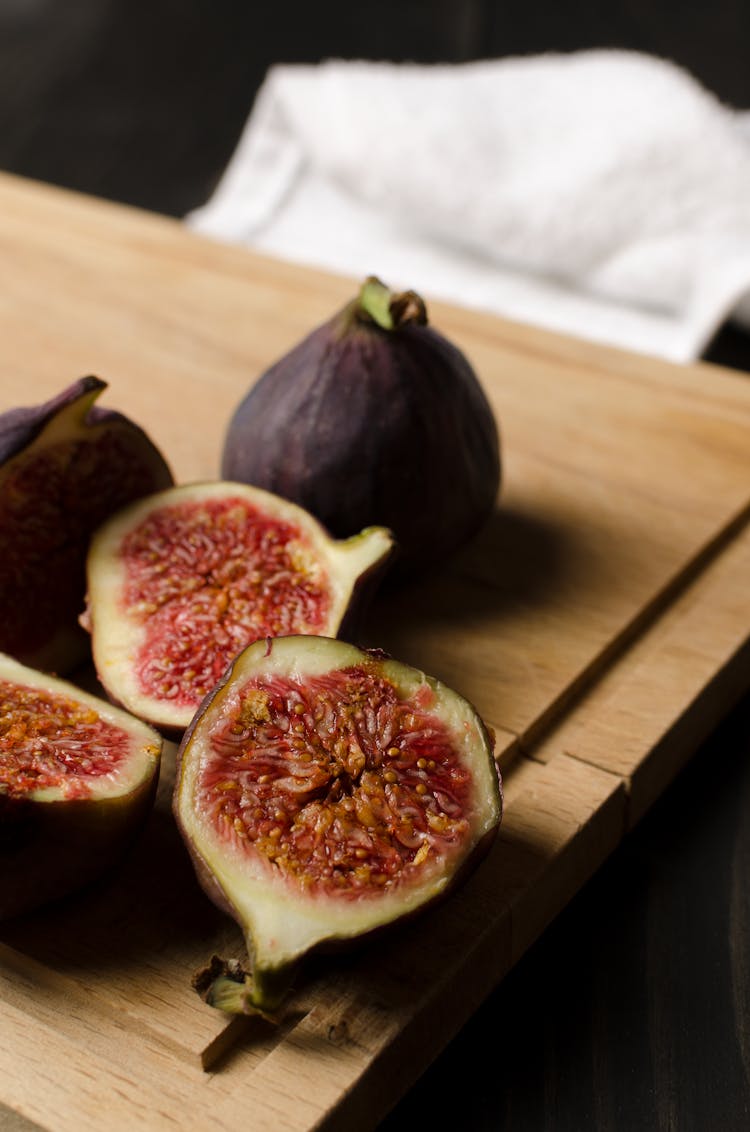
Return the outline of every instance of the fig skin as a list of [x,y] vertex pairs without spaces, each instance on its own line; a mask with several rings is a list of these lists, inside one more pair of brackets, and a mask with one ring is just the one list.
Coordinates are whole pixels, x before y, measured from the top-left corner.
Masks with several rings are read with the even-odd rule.
[[[0,653],[0,678],[21,686],[55,694],[94,710],[99,718],[128,732],[132,746],[128,758],[134,769],[130,774],[122,773],[117,787],[105,783],[97,795],[96,779],[87,778],[91,790],[85,797],[58,797],[55,791],[40,790],[14,793],[0,789],[0,921],[26,914],[83,888],[114,867],[136,837],[152,807],[157,786],[163,742],[159,735],[140,721],[75,686],[24,666]],[[0,729],[4,734],[3,717],[0,712]]]
[[[333,540],[315,518],[287,500],[248,485],[217,481],[176,486],[141,500],[117,513],[94,534],[87,559],[87,609],[81,623],[91,632],[94,662],[100,681],[112,700],[169,735],[179,738],[191,720],[204,693],[186,702],[158,695],[140,683],[137,670],[142,647],[147,644],[148,621],[126,606],[123,596],[128,577],[122,549],[125,540],[153,517],[173,508],[244,502],[261,514],[298,528],[330,585],[330,606],[325,615],[325,631],[333,635],[355,635],[374,591],[395,552],[392,534],[384,528],[370,527],[345,540]],[[203,590],[222,594],[225,600],[221,616],[231,619],[237,579],[221,577],[212,568],[199,576]],[[219,666],[215,656],[208,659],[217,669],[207,690],[219,679],[233,656],[261,634],[248,632]],[[196,636],[196,652],[201,650],[218,630],[214,622]],[[187,652],[172,660],[177,663],[186,657],[194,668],[195,653]],[[182,612],[184,622],[198,623],[189,612]],[[246,570],[254,566],[248,557]],[[168,568],[160,577],[168,579]]]
[[[0,415],[0,464],[4,464],[33,443],[52,419],[81,398],[91,399],[97,396],[107,387],[105,382],[92,375],[81,378],[58,394],[38,406],[11,409]],[[118,411],[91,405],[86,414],[86,424],[91,427],[104,424],[121,424],[133,432],[145,435],[139,427]]]
[[[260,1013],[273,1015],[289,992],[301,961],[314,950],[336,951],[379,933],[445,898],[477,865],[495,840],[502,814],[502,785],[493,754],[493,739],[470,704],[442,684],[377,652],[360,650],[341,641],[317,637],[287,637],[254,644],[241,654],[201,705],[185,735],[178,751],[173,810],[200,884],[209,898],[243,928],[252,973],[244,974],[214,956],[208,968],[196,974],[196,987],[205,1001],[229,1013]],[[252,675],[307,674],[306,662],[316,674],[362,666],[375,676],[384,675],[401,690],[430,689],[438,718],[451,720],[453,740],[473,774],[468,832],[457,856],[441,862],[441,872],[427,871],[418,881],[388,893],[384,887],[342,903],[340,895],[293,890],[272,867],[264,873],[252,864],[244,876],[230,848],[228,859],[222,859],[223,842],[207,830],[196,797],[197,773],[208,757],[205,732],[219,723],[236,686],[241,687]]]
[[392,529],[400,546],[398,570],[403,576],[437,566],[471,538],[485,522],[495,506],[501,479],[500,443],[494,415],[470,362],[454,344],[428,325],[424,302],[413,291],[394,296],[375,278],[366,279],[358,298],[304,339],[260,377],[238,405],[228,427],[223,448],[222,477],[258,485],[292,500],[313,513],[338,538],[374,523]]
[[9,800],[0,795],[0,860],[4,874],[0,884],[0,921],[20,916],[57,901],[88,886],[114,867],[137,836],[153,805],[157,781],[155,777],[125,797],[98,802],[74,800],[44,803],[25,800]]
[[[146,433],[121,413],[93,405],[107,384],[96,376],[83,377],[45,403],[0,413],[0,532],[11,550],[0,580],[0,649],[29,665],[67,674],[88,657],[88,639],[77,623],[85,597],[85,557],[91,533],[110,514],[134,498],[173,484],[172,472]],[[33,482],[34,463],[65,450],[68,444],[68,457],[55,471],[57,478],[53,488],[41,469],[38,483]],[[95,471],[86,466],[80,445],[101,444]],[[22,480],[25,467],[32,470],[31,482]],[[35,524],[41,525],[37,538]]]

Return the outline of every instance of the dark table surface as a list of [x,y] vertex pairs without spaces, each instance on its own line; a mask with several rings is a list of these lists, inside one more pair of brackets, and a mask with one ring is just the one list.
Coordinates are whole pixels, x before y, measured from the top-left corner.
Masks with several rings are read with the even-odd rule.
[[[685,771],[593,879],[529,952],[382,1125],[382,1132],[411,1128],[576,1132],[593,1128],[609,1132],[735,1132],[750,1126],[750,694],[697,752]],[[541,12],[534,6],[475,0],[388,0],[369,21],[358,5],[334,3],[261,6],[224,0],[0,0],[0,168],[178,216],[207,197],[233,147],[267,65],[274,61],[312,60],[332,55],[457,60],[478,55],[617,44],[673,56],[690,68],[727,101],[750,106],[750,80],[741,32],[750,30],[750,7],[742,0],[683,8],[678,22],[665,2],[607,4],[608,22],[583,0]],[[707,352],[707,359],[750,371],[750,337],[724,326]],[[28,1123],[0,1110],[0,1129],[28,1128]]]

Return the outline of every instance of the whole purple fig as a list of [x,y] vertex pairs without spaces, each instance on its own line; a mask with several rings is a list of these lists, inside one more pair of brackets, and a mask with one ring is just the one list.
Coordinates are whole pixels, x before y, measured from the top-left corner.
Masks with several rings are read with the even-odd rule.
[[476,375],[463,352],[427,324],[426,304],[413,291],[395,295],[372,276],[362,286],[359,296],[327,323],[319,327],[267,371],[239,404],[226,433],[221,473],[225,479],[255,484],[292,500],[314,514],[336,537],[345,537],[369,525],[383,525],[394,532],[399,546],[401,570],[414,571],[439,563],[476,533],[494,507],[500,482],[500,455],[497,422]]
[[160,453],[142,429],[117,411],[99,409],[92,404],[107,385],[99,377],[85,376],[47,402],[36,407],[12,409],[0,416],[0,650],[31,666],[66,673],[86,657],[89,639],[77,623],[85,602],[85,559],[91,534],[108,516],[130,501],[173,483],[171,472]]

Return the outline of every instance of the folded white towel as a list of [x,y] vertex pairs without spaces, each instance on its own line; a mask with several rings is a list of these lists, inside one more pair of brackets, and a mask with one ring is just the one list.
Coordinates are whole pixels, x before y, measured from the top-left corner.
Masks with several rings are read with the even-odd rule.
[[682,361],[696,358],[725,317],[750,318],[750,132],[747,117],[725,107],[673,63],[634,53],[602,50],[434,66],[335,61],[313,66],[276,66],[269,71],[234,155],[211,201],[186,219],[200,232],[284,257],[361,277],[375,273],[391,284],[567,332]]

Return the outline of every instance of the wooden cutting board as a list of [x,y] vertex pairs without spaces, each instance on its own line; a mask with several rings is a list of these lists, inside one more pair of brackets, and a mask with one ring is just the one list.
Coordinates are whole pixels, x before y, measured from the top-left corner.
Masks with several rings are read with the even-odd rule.
[[[104,1097],[107,1128],[325,1129],[372,1127],[646,810],[750,680],[750,379],[710,366],[677,367],[433,303],[431,320],[471,356],[501,423],[506,475],[496,513],[476,541],[439,574],[376,600],[366,643],[379,645],[450,683],[474,702],[497,732],[507,809],[496,847],[463,889],[448,902],[349,957],[312,964],[279,1029],[251,1020],[228,1022],[193,995],[190,974],[213,952],[242,956],[241,934],[199,892],[169,814],[170,757],[166,761],[157,808],[135,851],[107,883],[58,908],[0,928],[0,1104],[55,1132],[101,1128]],[[263,369],[351,297],[352,282],[212,244],[187,232],[177,223],[3,176],[0,180],[0,244],[4,267],[0,311],[1,409],[42,400],[85,372],[110,381],[104,402],[138,419],[165,452],[180,482],[216,477],[223,430],[236,403]]]

